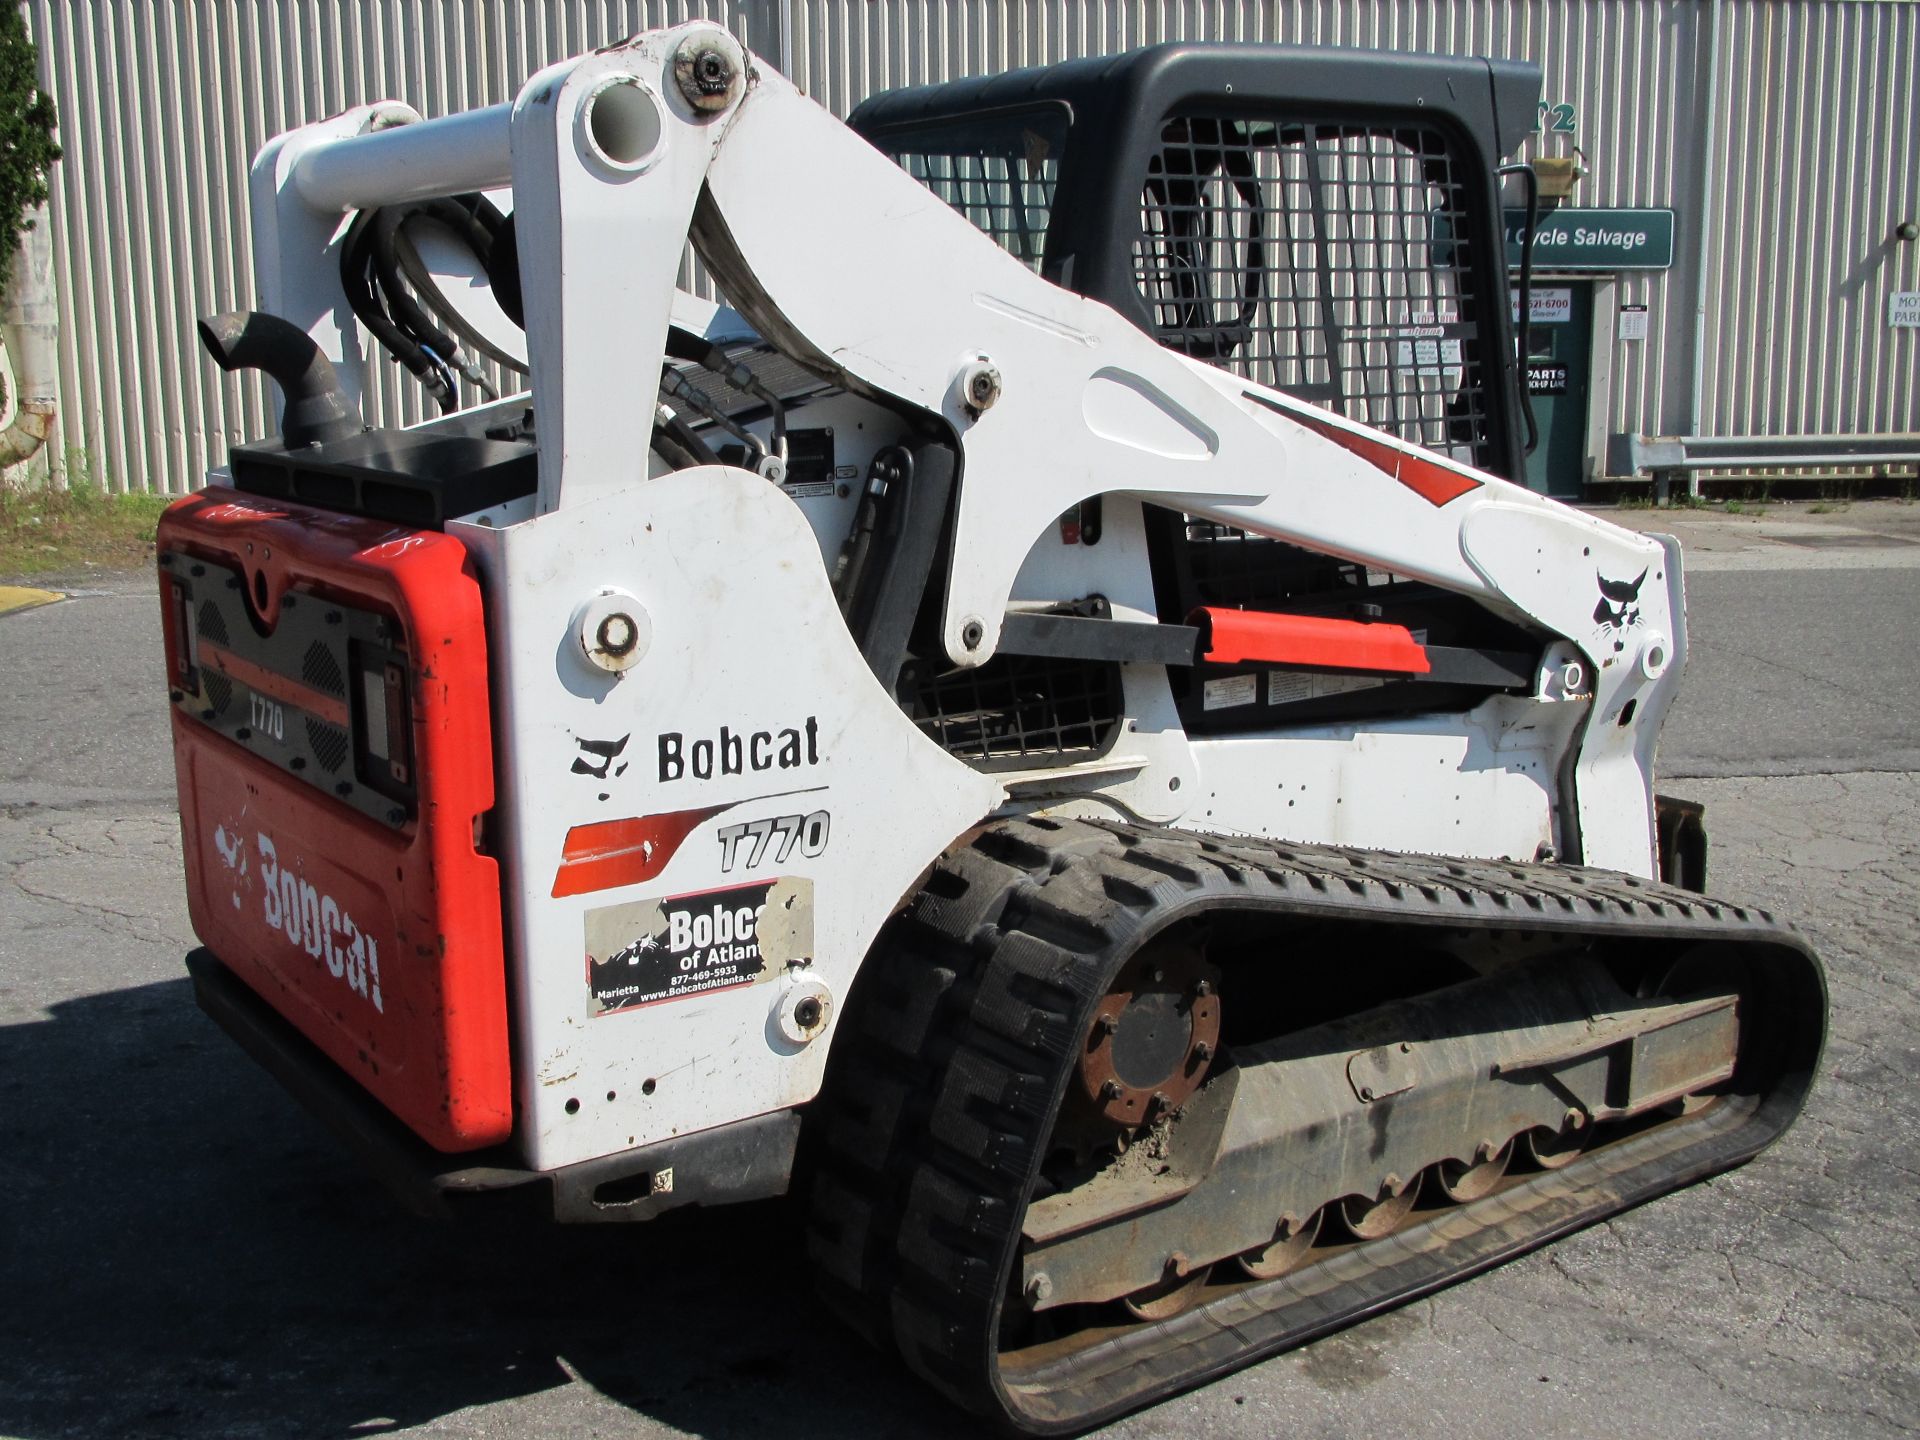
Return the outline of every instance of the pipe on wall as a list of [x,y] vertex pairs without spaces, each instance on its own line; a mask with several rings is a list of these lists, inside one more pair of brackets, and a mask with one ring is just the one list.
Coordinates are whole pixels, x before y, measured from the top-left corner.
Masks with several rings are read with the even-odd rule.
[[0,434],[0,470],[22,464],[39,453],[52,437],[58,425],[58,308],[53,285],[53,246],[45,206],[34,211],[32,227],[22,233],[4,306],[0,308],[0,333],[8,356],[7,408],[12,420]]

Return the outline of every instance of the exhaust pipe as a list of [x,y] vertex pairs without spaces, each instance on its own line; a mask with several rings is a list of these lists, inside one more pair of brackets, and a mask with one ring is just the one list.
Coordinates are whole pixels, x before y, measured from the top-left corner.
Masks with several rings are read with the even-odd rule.
[[265,371],[279,386],[285,399],[280,434],[287,449],[343,439],[362,433],[365,427],[358,408],[340,387],[334,367],[310,336],[283,318],[259,311],[231,311],[200,319],[197,329],[207,350],[224,372],[253,368]]

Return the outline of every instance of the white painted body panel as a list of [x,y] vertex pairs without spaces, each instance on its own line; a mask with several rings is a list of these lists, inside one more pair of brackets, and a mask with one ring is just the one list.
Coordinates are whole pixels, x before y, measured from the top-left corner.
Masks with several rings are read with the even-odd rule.
[[[786,988],[816,978],[842,998],[881,923],[927,862],[1000,801],[1002,790],[926,741],[874,681],[837,614],[812,534],[792,502],[748,472],[713,468],[687,471],[504,529],[454,524],[480,563],[489,601],[501,794],[520,1143],[530,1164],[545,1169],[792,1105],[816,1093],[827,1046],[794,1046],[779,1036],[773,1020]],[[648,896],[683,896],[780,875],[813,881],[813,965],[745,987],[595,1015],[584,971],[582,937],[587,913]],[[569,830],[576,825],[726,805],[698,826],[650,884],[555,899],[552,893]],[[799,727],[816,718],[819,762],[734,776],[659,780],[659,736],[695,737]],[[644,660],[620,678],[592,668],[572,638],[575,607],[606,586],[630,592],[652,623]],[[723,870],[718,828],[783,813],[830,813],[831,835],[821,855]],[[575,759],[599,760],[577,742],[631,737],[601,778],[573,771]]]
[[1557,848],[1553,820],[1557,768],[1571,728],[1584,717],[1580,705],[1502,697],[1464,714],[1439,714],[1394,721],[1254,730],[1193,742],[1200,777],[1197,798],[1180,823],[1189,828],[1378,849],[1532,861]]

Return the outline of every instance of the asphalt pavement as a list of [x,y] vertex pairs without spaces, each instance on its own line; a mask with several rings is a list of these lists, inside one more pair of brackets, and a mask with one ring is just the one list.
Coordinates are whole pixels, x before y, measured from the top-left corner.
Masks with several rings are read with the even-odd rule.
[[[524,1220],[441,1227],[406,1217],[194,1008],[179,960],[193,942],[184,907],[152,577],[90,575],[50,584],[72,598],[0,617],[0,1008],[0,1434],[11,1436],[696,1436],[975,1434],[910,1377],[840,1328],[813,1301],[791,1218],[779,1204],[675,1216],[651,1226],[564,1230]],[[1892,1436],[1920,1429],[1920,974],[1913,938],[1920,916],[1920,671],[1905,653],[1920,617],[1920,508],[1886,504],[1745,518],[1624,512],[1639,528],[1678,530],[1688,545],[1693,656],[1662,749],[1664,788],[1708,803],[1713,891],[1770,907],[1806,929],[1830,969],[1833,1033],[1807,1115],[1780,1144],[1741,1170],[1655,1201],[1475,1279],[1117,1423],[1112,1436]]]

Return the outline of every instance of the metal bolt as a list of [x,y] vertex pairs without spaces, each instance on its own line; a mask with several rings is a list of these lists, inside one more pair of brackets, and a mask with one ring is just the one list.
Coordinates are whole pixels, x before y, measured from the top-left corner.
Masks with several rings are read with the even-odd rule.
[[1103,1099],[1110,1101],[1120,1099],[1124,1091],[1122,1085],[1115,1079],[1110,1078],[1103,1083],[1100,1089],[1100,1094]]
[[1026,1286],[1026,1296],[1030,1304],[1037,1306],[1045,1302],[1051,1297],[1054,1288],[1050,1277],[1044,1272],[1037,1272]]
[[1363,1085],[1360,1089],[1360,1096],[1363,1101],[1370,1102],[1375,1099],[1376,1093],[1373,1087]]
[[983,641],[984,637],[984,627],[979,620],[968,620],[963,627],[961,637],[965,648],[970,651],[978,649]]
[[394,806],[387,813],[387,819],[390,824],[397,825],[401,824],[405,818],[405,813],[403,809]]
[[1195,999],[1209,997],[1213,992],[1213,987],[1209,981],[1203,978],[1195,983],[1192,992]]
[[1169,1274],[1175,1276],[1183,1276],[1187,1274],[1191,1267],[1190,1259],[1185,1252],[1177,1250],[1169,1254],[1164,1265],[1165,1271]]
[[689,105],[702,114],[714,114],[727,108],[739,84],[740,76],[733,55],[718,38],[710,36],[693,36],[682,43],[675,52],[673,71],[677,86]]
[[1156,1113],[1164,1113],[1172,1108],[1172,1102],[1169,1096],[1163,1091],[1155,1091],[1151,1098],[1151,1103]]
[[1411,1053],[1412,1047],[1410,1043],[1406,1042],[1402,1042],[1399,1046],[1399,1050],[1403,1054]]
[[242,726],[236,729],[235,734],[235,739],[243,741],[248,740],[251,735],[251,728]]
[[1104,1034],[1112,1034],[1117,1031],[1119,1023],[1117,1017],[1111,1014],[1102,1013],[1098,1016],[1095,1023],[1096,1030]]
[[965,367],[960,377],[961,391],[968,406],[977,413],[986,411],[996,402],[1002,391],[1002,378],[999,371],[983,356]]
[[1584,1125],[1584,1117],[1581,1111],[1576,1108],[1569,1107],[1565,1113],[1565,1123],[1568,1128],[1577,1130]]
[[1214,1054],[1213,1048],[1207,1041],[1199,1041],[1194,1045],[1192,1053],[1195,1060],[1204,1063],[1211,1060]]
[[1390,1172],[1385,1178],[1384,1184],[1387,1192],[1396,1195],[1400,1194],[1405,1188],[1404,1182],[1397,1174]]
[[822,1017],[822,1008],[818,998],[809,996],[800,1000],[795,1006],[793,1014],[795,1023],[804,1030],[811,1030],[818,1026]]
[[351,782],[343,781],[334,786],[336,794],[344,798],[351,794],[353,787]]

